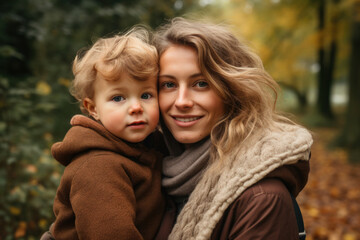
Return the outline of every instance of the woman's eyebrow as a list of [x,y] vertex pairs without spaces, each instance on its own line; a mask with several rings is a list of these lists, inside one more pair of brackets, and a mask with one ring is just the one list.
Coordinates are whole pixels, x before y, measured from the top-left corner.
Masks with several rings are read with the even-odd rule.
[[[160,77],[158,78],[167,78],[176,79],[176,77],[172,75],[163,74],[158,76]],[[202,73],[197,73],[190,75],[189,78],[191,78],[204,77]]]
[[175,79],[175,77],[171,75],[163,74],[164,75],[159,75],[159,78],[168,78]]
[[192,74],[189,78],[195,78],[200,77],[204,77],[202,73],[194,73],[196,74]]

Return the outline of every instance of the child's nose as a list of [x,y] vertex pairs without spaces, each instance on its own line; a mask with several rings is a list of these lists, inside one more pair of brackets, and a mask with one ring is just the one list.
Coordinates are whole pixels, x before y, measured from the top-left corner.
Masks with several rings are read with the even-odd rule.
[[129,109],[129,114],[135,114],[142,113],[143,111],[143,109],[140,102],[139,101],[136,101],[132,102],[132,103]]

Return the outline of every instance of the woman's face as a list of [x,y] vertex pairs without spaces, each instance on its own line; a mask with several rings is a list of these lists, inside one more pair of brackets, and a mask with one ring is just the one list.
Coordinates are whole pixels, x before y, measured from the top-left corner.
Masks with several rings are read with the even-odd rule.
[[160,60],[159,89],[159,105],[162,116],[167,127],[178,142],[186,144],[196,143],[209,135],[213,127],[219,120],[223,116],[225,107],[222,100],[210,83],[202,74],[198,63],[196,51],[190,47],[179,45],[172,45],[161,55]]

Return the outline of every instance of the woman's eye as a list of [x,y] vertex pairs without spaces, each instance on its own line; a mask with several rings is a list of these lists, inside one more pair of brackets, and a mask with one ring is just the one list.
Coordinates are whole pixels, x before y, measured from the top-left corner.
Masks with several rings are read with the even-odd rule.
[[205,81],[199,81],[197,82],[196,82],[195,86],[198,87],[202,88],[207,87],[210,85]]
[[141,95],[141,99],[149,99],[153,96],[149,93],[145,93]]
[[117,102],[119,102],[125,100],[124,97],[120,96],[116,96],[112,98],[112,101]]
[[174,88],[175,86],[176,85],[172,82],[165,82],[160,85],[164,88]]

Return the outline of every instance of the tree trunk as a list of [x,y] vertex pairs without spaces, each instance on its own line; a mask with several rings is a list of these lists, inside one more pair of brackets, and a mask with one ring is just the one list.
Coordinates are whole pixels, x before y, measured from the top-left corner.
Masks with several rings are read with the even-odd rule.
[[347,110],[346,118],[346,122],[341,135],[340,140],[340,144],[348,148],[349,150],[349,162],[355,162],[360,163],[360,96],[359,92],[360,86],[360,16],[360,1],[354,3],[354,14],[352,26],[352,38],[351,45],[352,49],[350,58],[349,73],[349,100]]
[[330,116],[333,116],[333,113],[331,109],[331,90],[334,80],[334,71],[336,66],[336,60],[338,45],[338,28],[340,16],[339,8],[338,3],[339,5],[340,0],[332,0],[333,4],[332,10],[331,13],[330,39],[331,39],[329,56],[327,64],[326,78],[328,83],[327,95],[328,103],[328,107]]
[[318,87],[317,104],[319,113],[325,117],[329,119],[333,119],[333,113],[331,109],[330,99],[331,93],[333,65],[335,61],[336,45],[332,45],[329,61],[328,62],[326,57],[325,40],[325,20],[326,4],[326,0],[320,0],[318,7],[318,22],[319,40],[318,59],[320,70],[318,76]]

